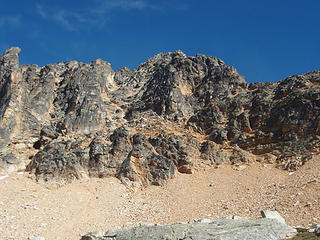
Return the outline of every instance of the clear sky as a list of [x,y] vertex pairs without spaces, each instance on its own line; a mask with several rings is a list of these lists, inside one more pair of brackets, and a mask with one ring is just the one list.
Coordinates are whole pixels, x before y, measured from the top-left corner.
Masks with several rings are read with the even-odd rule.
[[219,57],[224,60],[226,64],[235,66],[248,82],[265,81],[277,81],[290,75],[299,74],[320,68],[320,0],[89,0],[63,0],[1,0],[0,17],[0,53],[12,46],[18,46],[22,48],[20,58],[22,64],[37,64],[41,66],[50,63],[74,60],[89,62],[95,59],[100,58],[109,62],[115,70],[125,66],[132,69],[156,54],[162,52],[181,50],[188,55],[194,55],[198,53]]

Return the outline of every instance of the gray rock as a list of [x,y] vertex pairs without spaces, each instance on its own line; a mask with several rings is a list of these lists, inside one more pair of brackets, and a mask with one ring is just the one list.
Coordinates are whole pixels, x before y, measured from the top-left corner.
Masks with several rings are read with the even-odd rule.
[[123,162],[128,156],[132,148],[129,142],[129,133],[124,127],[120,127],[115,130],[109,137],[110,143],[104,138],[96,138],[91,142],[89,154],[90,154],[89,166],[89,170],[90,176],[95,177],[117,176]]
[[315,233],[317,236],[320,236],[320,224],[313,224],[308,231],[309,232]]
[[240,219],[226,219],[208,222],[205,223],[201,222],[185,224],[178,224],[159,226],[142,226],[130,229],[111,230],[111,231],[95,233],[90,233],[82,237],[81,240],[105,240],[112,239],[116,240],[135,239],[156,239],[185,240],[189,239],[200,240],[210,239],[229,240],[244,239],[251,240],[280,240],[290,236],[292,237],[296,234],[296,230],[284,224],[280,223],[274,219],[268,219],[264,219],[252,220],[252,221]]
[[119,127],[109,136],[109,140],[99,137],[93,139],[88,147],[83,146],[83,142],[88,139],[79,137],[69,138],[61,137],[50,141],[34,155],[26,170],[35,176],[36,180],[44,183],[57,184],[64,184],[83,177],[103,177],[112,176],[120,178],[123,182],[132,181],[144,186],[151,184],[156,185],[164,185],[166,180],[173,177],[176,170],[174,161],[154,152],[153,148],[145,136],[141,134],[137,134],[130,136],[128,132],[124,127]]
[[140,184],[145,186],[149,184],[160,186],[164,185],[166,181],[174,176],[174,166],[171,161],[165,158],[158,155],[151,155],[136,165],[141,167],[146,170],[145,175],[139,175],[140,172],[135,170],[134,166],[134,161],[129,158],[125,161],[123,163],[120,171],[119,178],[125,182],[125,179],[129,179],[130,181],[134,181]]
[[281,223],[285,224],[285,219],[276,211],[267,210],[263,210],[262,212],[261,210],[261,214],[263,218],[275,219],[276,220]]
[[188,155],[189,155],[188,152],[192,152],[190,150],[195,147],[188,144],[188,139],[184,139],[183,137],[174,135],[173,134],[169,135],[160,134],[160,135],[149,138],[149,141],[154,148],[156,152],[160,155],[164,156],[169,159],[173,161],[179,172],[184,173],[191,173],[192,163],[192,162]]
[[36,179],[44,183],[57,184],[63,184],[71,182],[75,179],[79,179],[86,175],[87,175],[85,166],[88,165],[88,152],[85,150],[81,150],[75,147],[81,143],[73,140],[57,141],[56,140],[49,143],[33,157],[31,162],[28,165],[26,169],[28,171],[35,175]]
[[43,237],[39,236],[34,236],[27,239],[31,240],[47,240]]
[[12,146],[11,141],[17,141],[20,143],[18,135],[11,136],[15,134],[14,130],[20,120],[19,107],[21,107],[21,93],[23,86],[21,86],[21,75],[19,65],[19,58],[20,48],[14,47],[5,51],[5,52],[0,58],[0,173],[3,172],[4,173],[9,172],[20,169],[24,167],[24,162],[16,155],[14,150],[14,146]]
[[195,221],[193,222],[198,223],[211,223],[214,221],[210,219],[205,219],[197,218],[193,220]]
[[218,221],[233,220],[246,220],[248,219],[239,216],[231,215],[226,215],[228,216],[224,216],[216,220]]
[[152,223],[147,222],[139,222],[139,226],[152,226],[157,225]]

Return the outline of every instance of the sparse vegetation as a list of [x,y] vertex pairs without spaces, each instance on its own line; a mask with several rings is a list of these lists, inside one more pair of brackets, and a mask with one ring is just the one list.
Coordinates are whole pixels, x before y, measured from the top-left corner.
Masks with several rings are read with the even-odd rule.
[[315,233],[309,233],[307,229],[299,228],[298,230],[297,228],[298,234],[293,238],[291,239],[294,240],[319,240],[320,238],[320,236],[316,236]]

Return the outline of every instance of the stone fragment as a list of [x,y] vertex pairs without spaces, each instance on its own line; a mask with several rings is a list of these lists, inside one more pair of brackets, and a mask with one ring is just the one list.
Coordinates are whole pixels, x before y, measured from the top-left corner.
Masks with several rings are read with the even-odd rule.
[[261,215],[263,218],[267,218],[274,219],[281,223],[285,224],[285,220],[277,211],[267,210],[263,210],[261,211]]
[[39,236],[34,236],[27,239],[31,240],[47,240],[43,237]]

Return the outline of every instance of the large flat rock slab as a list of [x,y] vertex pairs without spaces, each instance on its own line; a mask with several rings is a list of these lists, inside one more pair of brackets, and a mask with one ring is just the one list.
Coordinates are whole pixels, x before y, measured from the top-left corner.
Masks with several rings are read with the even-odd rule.
[[232,219],[223,218],[215,221],[209,221],[193,223],[185,223],[160,226],[162,225],[142,226],[129,229],[112,230],[105,232],[100,232],[90,233],[82,237],[81,240],[125,240],[130,239],[141,240],[145,239],[152,240],[152,239],[157,240],[161,239],[166,240],[186,240],[190,239],[197,240],[235,240],[239,239],[254,240],[273,240],[288,239],[296,234],[296,230],[293,228],[274,219],[269,219],[265,218],[256,220]]

